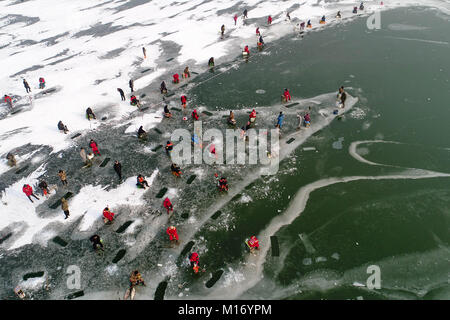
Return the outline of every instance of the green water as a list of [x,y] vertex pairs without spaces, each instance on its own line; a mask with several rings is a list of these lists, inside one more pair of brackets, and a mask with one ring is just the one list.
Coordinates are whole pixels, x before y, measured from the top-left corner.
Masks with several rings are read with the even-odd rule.
[[[266,177],[244,192],[252,201],[244,203],[238,201],[225,207],[221,217],[225,222],[217,228],[209,224],[200,229],[197,236],[206,238],[207,251],[202,258],[210,270],[231,267],[236,270],[246,254],[242,244],[244,238],[264,229],[274,217],[284,212],[300,188],[317,180],[334,177],[394,175],[404,172],[406,167],[450,173],[450,108],[450,53],[448,21],[438,17],[432,9],[406,8],[381,13],[382,30],[371,31],[366,28],[366,18],[309,33],[302,39],[290,35],[278,41],[263,54],[253,55],[249,61],[206,82],[194,89],[195,103],[222,110],[277,104],[284,87],[288,87],[295,98],[307,98],[334,91],[343,84],[350,94],[360,99],[354,110],[316,134],[280,165],[280,172],[275,177]],[[291,224],[282,228],[276,233],[280,246],[280,257],[268,257],[264,265],[264,280],[248,291],[251,297],[295,299],[407,299],[450,298],[448,280],[450,265],[450,177],[424,179],[382,180],[363,180],[329,185],[312,192],[305,209]],[[356,161],[348,152],[351,141],[378,140],[394,141],[402,144],[371,143],[358,145],[357,151],[367,160],[397,167],[373,166]],[[367,277],[366,268],[370,265],[379,265],[381,272],[381,289],[375,290],[353,286],[354,281],[365,285]],[[387,27],[393,23],[426,27],[422,30],[406,31],[392,31]],[[305,234],[315,251],[309,253],[298,234]],[[301,150],[304,146],[314,146],[319,152]],[[332,148],[342,138],[342,148]],[[254,93],[259,89],[265,90],[264,94]]]

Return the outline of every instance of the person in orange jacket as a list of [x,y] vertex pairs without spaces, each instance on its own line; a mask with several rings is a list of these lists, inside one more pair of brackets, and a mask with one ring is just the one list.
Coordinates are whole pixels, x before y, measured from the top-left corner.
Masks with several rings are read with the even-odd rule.
[[169,226],[166,231],[166,232],[169,236],[171,242],[174,241],[176,241],[178,244],[179,238],[179,237],[177,233],[177,230],[175,226]]
[[166,209],[168,214],[170,214],[170,211],[173,211],[173,206],[169,198],[167,197],[166,197],[163,202],[163,205]]
[[107,206],[103,211],[103,219],[104,223],[109,223],[113,222],[115,213],[111,212],[109,208]]

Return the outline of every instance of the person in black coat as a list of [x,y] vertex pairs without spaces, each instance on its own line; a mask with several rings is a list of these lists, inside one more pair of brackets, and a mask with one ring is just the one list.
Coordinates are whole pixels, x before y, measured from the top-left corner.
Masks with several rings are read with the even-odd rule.
[[119,177],[119,180],[122,180],[122,175],[121,171],[122,167],[120,162],[116,160],[113,167],[114,167],[115,172],[116,172]]
[[122,101],[125,101],[126,99],[124,92],[121,88],[117,88],[117,91],[120,93]]

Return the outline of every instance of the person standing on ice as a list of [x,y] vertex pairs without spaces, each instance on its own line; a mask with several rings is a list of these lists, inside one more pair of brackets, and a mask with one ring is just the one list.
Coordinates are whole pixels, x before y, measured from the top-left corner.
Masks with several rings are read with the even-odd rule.
[[25,88],[27,93],[31,92],[31,89],[27,81],[25,80],[27,79],[23,79],[23,84]]
[[186,108],[187,98],[185,95],[182,95],[181,98],[181,103],[183,108]]
[[343,86],[342,85],[339,89],[338,98],[340,102],[342,108],[345,108],[345,104],[346,98],[347,96]]
[[244,51],[248,56],[250,53],[248,46],[247,44],[244,49]]
[[31,186],[27,184],[24,184],[23,189],[23,191],[31,202],[33,203],[33,199],[32,201],[31,196],[32,196],[38,200],[40,199],[33,193],[33,190]]
[[178,82],[179,84],[179,77],[178,73],[177,73],[173,75],[173,83],[177,84]]
[[42,77],[40,77],[39,80],[39,87],[40,89],[44,89],[45,87],[45,79]]
[[190,73],[189,68],[187,65],[186,68],[185,67],[183,74],[185,79],[186,78],[190,78]]
[[256,35],[259,36],[261,35],[259,29],[259,27],[257,27],[256,30]]
[[68,184],[66,174],[67,173],[63,170],[59,170],[58,175],[60,178],[61,182],[63,186],[67,186]]
[[92,139],[91,140],[89,145],[92,150],[92,152],[96,155],[101,156],[100,152],[99,152],[97,143]]
[[303,119],[302,118],[301,114],[297,114],[298,123],[297,128],[297,129],[301,129]]
[[311,119],[309,113],[306,113],[304,117],[305,127],[309,127],[311,122]]
[[117,160],[116,160],[113,167],[115,172],[116,172],[119,177],[119,180],[122,180],[122,171],[121,173],[122,168],[121,163]]
[[146,54],[146,50],[144,46],[142,49],[143,51],[144,59],[148,58],[147,57]]
[[270,26],[272,22],[272,18],[269,14],[268,19],[268,23]]
[[126,101],[126,98],[124,92],[121,88],[117,88],[117,90],[120,94],[121,95],[121,99],[122,101]]
[[243,15],[244,19],[248,18],[247,13],[248,13],[246,8],[243,13]]
[[277,123],[276,127],[280,129],[281,130],[283,123],[284,119],[284,115],[280,110],[280,113],[277,119]]
[[235,25],[236,25],[238,17],[237,14],[235,14],[234,19],[234,21]]
[[287,10],[286,15],[286,16],[290,22],[291,18],[289,13]]
[[166,210],[167,210],[167,214],[170,214],[170,211],[173,211],[173,206],[169,198],[167,197],[166,197],[163,202],[163,205]]
[[67,219],[69,216],[69,209],[67,200],[63,197],[62,199],[61,197],[61,207],[65,215],[65,219]]
[[4,101],[8,106],[11,110],[13,108],[12,99],[10,96],[6,95],[4,95]]
[[133,79],[130,79],[129,82],[129,86],[131,90],[131,92],[134,92],[134,83]]
[[163,80],[160,86],[161,95],[162,94],[166,94],[168,90],[167,89],[166,85],[164,81]]
[[178,243],[179,241],[179,237],[177,233],[177,230],[175,226],[169,226],[166,231],[166,232],[169,236],[170,241],[171,243],[174,242]]
[[194,109],[192,113],[192,117],[194,120],[195,121],[199,120],[199,117],[196,109]]
[[170,152],[172,152],[173,148],[173,144],[170,140],[168,141],[167,142],[165,148],[167,156],[168,154],[169,156]]
[[221,27],[221,37],[223,38],[225,30],[225,26],[223,24]]
[[286,102],[291,100],[291,96],[287,88],[285,88],[283,94]]
[[257,110],[253,109],[249,116],[249,119],[250,123],[254,123],[256,120],[256,111]]

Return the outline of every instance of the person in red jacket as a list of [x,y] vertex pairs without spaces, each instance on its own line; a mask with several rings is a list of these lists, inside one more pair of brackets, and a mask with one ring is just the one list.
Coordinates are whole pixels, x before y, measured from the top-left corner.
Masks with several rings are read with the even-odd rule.
[[234,19],[235,25],[236,25],[238,17],[237,14],[235,14]]
[[167,234],[169,235],[171,243],[172,241],[176,241],[178,244],[179,238],[179,236],[178,236],[176,227],[172,226],[169,226],[166,231]]
[[199,120],[199,117],[195,108],[194,111],[192,113],[192,118],[194,118],[194,120]]
[[32,196],[38,200],[40,199],[33,193],[33,190],[31,186],[27,184],[26,183],[23,187],[23,191],[31,202],[33,203],[33,199],[32,201],[31,196]]
[[283,95],[284,95],[286,102],[291,100],[291,96],[287,88],[285,88],[284,91]]
[[256,249],[257,250],[259,250],[259,241],[256,236],[252,236],[247,242],[248,245],[250,249],[250,251],[252,251]]
[[248,56],[250,54],[249,49],[247,44],[244,49],[244,52],[246,52]]
[[92,150],[95,156],[96,154],[100,156],[101,156],[100,152],[99,152],[97,143],[92,139],[91,138],[89,146]]
[[173,206],[169,198],[167,196],[163,202],[163,205],[166,209],[168,214],[170,214],[170,211],[173,211]]
[[4,101],[9,107],[11,110],[13,107],[12,102],[12,98],[10,96],[6,95],[4,95]]
[[112,212],[110,210],[107,206],[103,211],[103,219],[104,223],[112,222],[114,219],[114,215],[116,215]]
[[269,14],[268,19],[268,24],[270,25],[272,22],[272,18]]
[[40,89],[44,89],[45,87],[45,81],[43,77],[40,77],[39,80],[39,87]]
[[249,121],[252,123],[254,123],[256,119],[256,113],[255,109],[253,109],[249,116]]
[[259,36],[260,36],[259,26],[258,28],[257,26],[256,31],[256,35]]
[[177,73],[173,75],[173,83],[179,83],[179,77],[178,73]]
[[182,95],[181,98],[181,103],[183,108],[186,108],[187,98],[185,95]]

